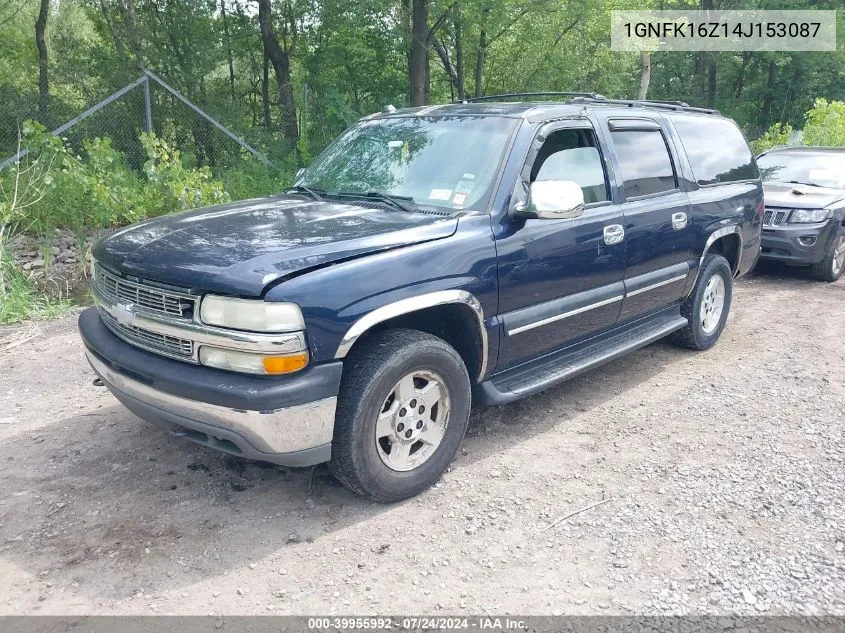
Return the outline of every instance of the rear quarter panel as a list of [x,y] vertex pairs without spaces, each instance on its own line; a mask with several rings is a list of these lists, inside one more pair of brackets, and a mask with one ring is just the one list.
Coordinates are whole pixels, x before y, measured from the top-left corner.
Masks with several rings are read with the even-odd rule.
[[[672,136],[681,161],[679,176],[682,188],[686,190],[690,203],[690,216],[693,232],[690,264],[692,272],[696,273],[709,239],[716,231],[732,227],[738,227],[742,244],[737,271],[738,277],[749,272],[756,262],[761,243],[763,187],[760,178],[700,186],[696,181],[683,142],[671,116],[666,116],[667,128]],[[690,287],[696,277],[694,273],[690,278]]]

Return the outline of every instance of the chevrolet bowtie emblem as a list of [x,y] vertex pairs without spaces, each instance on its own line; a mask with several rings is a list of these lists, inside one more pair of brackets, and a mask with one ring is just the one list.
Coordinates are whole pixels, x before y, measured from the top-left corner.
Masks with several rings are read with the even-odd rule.
[[114,317],[121,325],[130,326],[134,324],[135,316],[134,312],[132,310],[132,304],[127,305],[117,304],[112,307],[111,312]]

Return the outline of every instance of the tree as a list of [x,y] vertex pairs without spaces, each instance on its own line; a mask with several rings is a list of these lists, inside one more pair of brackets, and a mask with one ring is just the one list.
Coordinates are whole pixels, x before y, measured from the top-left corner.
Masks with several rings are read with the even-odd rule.
[[38,51],[39,73],[39,97],[38,101],[39,119],[42,124],[48,125],[48,101],[49,95],[48,72],[48,55],[45,37],[47,22],[50,6],[49,0],[40,0],[40,6],[38,15],[35,25],[35,38]]
[[428,15],[428,0],[411,0],[412,4],[411,27],[411,39],[409,69],[410,91],[410,97],[411,105],[417,106],[426,105],[429,101],[430,88],[429,83],[429,61],[428,52],[429,38]]
[[804,142],[808,145],[833,146],[845,146],[845,102],[839,101],[830,101],[820,98],[815,101],[813,108],[806,113],[806,124],[804,128]]
[[282,129],[285,139],[295,143],[299,136],[295,98],[291,82],[291,56],[296,40],[296,23],[290,18],[289,11],[286,16],[286,31],[291,35],[284,48],[280,44],[273,23],[271,0],[258,0],[260,32],[265,55],[269,60],[273,67],[278,87],[282,116]]
[[642,57],[642,71],[640,85],[638,95],[638,100],[645,100],[647,97],[651,74],[651,53],[648,51],[643,51],[641,55]]

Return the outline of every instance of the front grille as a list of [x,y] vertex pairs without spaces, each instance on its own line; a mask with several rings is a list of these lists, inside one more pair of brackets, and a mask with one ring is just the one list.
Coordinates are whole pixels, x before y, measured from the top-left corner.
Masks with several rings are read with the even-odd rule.
[[193,361],[194,342],[190,340],[154,332],[132,325],[124,325],[120,323],[106,311],[101,309],[100,315],[107,327],[117,336],[129,343],[156,353],[178,359]]
[[95,290],[106,303],[113,304],[133,305],[142,310],[165,315],[192,319],[195,304],[195,299],[174,293],[152,286],[134,283],[119,277],[107,271],[100,266],[95,264]]
[[783,225],[787,218],[788,214],[788,210],[772,208],[774,209],[767,208],[764,213],[763,220],[763,226],[777,227]]

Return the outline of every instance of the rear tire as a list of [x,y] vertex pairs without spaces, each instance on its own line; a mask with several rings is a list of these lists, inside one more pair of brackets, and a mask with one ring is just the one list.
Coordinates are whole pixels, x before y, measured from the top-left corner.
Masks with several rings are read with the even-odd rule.
[[447,468],[464,436],[468,422],[471,402],[471,385],[465,364],[455,349],[438,337],[414,330],[396,329],[382,332],[356,346],[344,362],[332,447],[331,471],[340,482],[355,492],[381,502],[395,502],[418,494],[433,484]]
[[713,346],[719,338],[725,326],[732,300],[733,278],[732,270],[728,262],[723,256],[716,254],[708,254],[703,261],[695,286],[681,309],[682,315],[688,319],[688,325],[673,334],[671,338],[672,342],[680,346],[696,350],[704,350]]
[[829,249],[822,261],[811,266],[811,270],[814,276],[821,280],[829,282],[835,282],[841,277],[845,268],[845,226],[840,228]]

